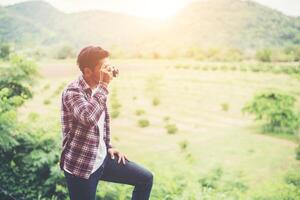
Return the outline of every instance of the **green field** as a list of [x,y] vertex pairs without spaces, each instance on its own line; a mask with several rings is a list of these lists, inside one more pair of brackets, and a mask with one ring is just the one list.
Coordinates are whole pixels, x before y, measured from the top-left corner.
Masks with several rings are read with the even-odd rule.
[[[272,197],[293,189],[284,182],[287,173],[300,171],[300,162],[295,159],[295,149],[297,145],[293,136],[263,134],[261,130],[261,123],[255,122],[253,116],[242,114],[241,109],[259,91],[272,88],[281,90],[289,93],[297,98],[297,108],[300,108],[300,80],[299,76],[269,70],[263,71],[252,70],[246,66],[262,65],[258,63],[208,63],[189,60],[111,60],[112,64],[117,66],[120,70],[120,76],[110,83],[109,110],[113,116],[111,125],[112,143],[130,159],[150,169],[154,174],[154,182],[151,199],[253,199],[257,197],[266,197],[260,199],[275,199]],[[80,73],[74,59],[62,61],[54,60],[45,60],[38,63],[42,77],[36,84],[34,88],[34,98],[25,103],[18,111],[20,120],[32,123],[37,127],[42,128],[47,132],[47,136],[54,138],[61,143],[60,115],[61,91],[69,82],[77,78]],[[98,186],[98,196],[103,197],[118,191],[118,199],[129,199],[133,187],[101,182]],[[149,120],[149,125],[145,127],[139,127],[138,120]],[[167,132],[166,125],[171,125],[176,130],[172,135]],[[279,64],[281,68],[300,65],[296,63]]]

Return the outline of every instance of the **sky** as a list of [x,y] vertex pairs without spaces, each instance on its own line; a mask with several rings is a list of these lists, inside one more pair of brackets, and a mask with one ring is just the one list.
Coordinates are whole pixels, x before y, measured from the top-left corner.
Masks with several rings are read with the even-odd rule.
[[[125,13],[138,16],[152,18],[164,19],[175,14],[177,11],[189,3],[196,0],[43,0],[48,2],[58,9],[67,13],[93,9],[105,10]],[[275,9],[279,10],[287,15],[294,16],[300,16],[300,0],[253,0],[262,4]],[[21,2],[27,0],[0,0],[0,5],[7,5],[16,3]]]

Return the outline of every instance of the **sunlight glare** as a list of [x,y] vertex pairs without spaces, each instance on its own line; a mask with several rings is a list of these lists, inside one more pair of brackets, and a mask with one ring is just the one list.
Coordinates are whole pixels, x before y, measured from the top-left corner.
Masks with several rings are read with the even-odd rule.
[[180,10],[185,4],[184,5],[183,1],[169,0],[152,0],[150,1],[143,1],[139,6],[139,10],[135,12],[135,14],[142,17],[159,19],[162,20],[166,19],[176,14],[178,10]]

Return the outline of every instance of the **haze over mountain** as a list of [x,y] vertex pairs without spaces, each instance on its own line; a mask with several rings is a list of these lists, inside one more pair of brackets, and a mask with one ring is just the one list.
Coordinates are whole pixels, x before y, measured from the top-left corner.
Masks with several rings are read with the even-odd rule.
[[123,49],[129,50],[148,49],[185,48],[196,46],[203,47],[231,47],[245,49],[253,49],[271,46],[283,46],[291,44],[300,44],[300,18],[292,17],[287,16],[277,11],[251,1],[231,0],[213,0],[202,2],[195,2],[188,5],[167,21],[160,22],[123,14],[98,10],[87,11],[67,14],[55,8],[44,1],[29,1],[7,6],[0,6],[0,43],[7,42],[15,43],[17,47],[21,48],[30,47],[41,45],[47,46],[62,43],[68,43],[75,47],[79,47],[93,43],[108,47],[116,45]]

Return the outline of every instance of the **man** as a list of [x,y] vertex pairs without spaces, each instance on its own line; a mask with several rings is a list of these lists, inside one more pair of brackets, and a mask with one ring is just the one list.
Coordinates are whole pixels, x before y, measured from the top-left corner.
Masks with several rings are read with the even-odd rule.
[[77,63],[82,73],[77,78],[68,85],[62,93],[61,118],[63,138],[60,162],[60,167],[64,172],[71,200],[95,200],[97,185],[99,180],[133,185],[132,200],[145,200],[149,199],[153,183],[153,175],[150,171],[130,160],[110,143],[110,118],[107,105],[107,96],[109,92],[108,86],[113,77],[111,72],[108,67],[109,52],[99,47],[89,46],[82,49],[77,58]]

